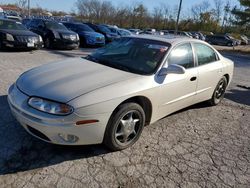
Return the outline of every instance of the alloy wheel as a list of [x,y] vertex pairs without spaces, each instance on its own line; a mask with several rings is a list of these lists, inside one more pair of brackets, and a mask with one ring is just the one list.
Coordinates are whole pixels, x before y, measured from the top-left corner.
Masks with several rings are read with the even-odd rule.
[[139,131],[140,127],[140,116],[138,112],[134,110],[128,112],[121,118],[119,123],[115,131],[115,139],[118,144],[123,145],[127,145],[135,139]]

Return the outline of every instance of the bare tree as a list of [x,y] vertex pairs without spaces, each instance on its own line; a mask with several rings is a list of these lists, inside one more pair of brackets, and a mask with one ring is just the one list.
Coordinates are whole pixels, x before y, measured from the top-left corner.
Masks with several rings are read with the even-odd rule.
[[21,8],[21,12],[22,14],[26,14],[27,10],[27,6],[28,0],[18,0],[17,5]]
[[214,0],[215,9],[214,10],[216,19],[218,23],[220,22],[221,18],[223,11],[222,13],[224,6],[224,1],[222,0]]
[[153,16],[154,28],[160,28],[162,24],[162,20],[164,19],[163,15],[164,15],[163,13],[164,11],[162,7],[160,6],[156,7],[155,7],[153,11]]
[[208,11],[210,7],[210,5],[208,1],[204,1],[200,3],[193,6],[192,6],[191,10],[193,17],[194,20],[198,20],[200,19],[200,15],[205,12],[209,12]]

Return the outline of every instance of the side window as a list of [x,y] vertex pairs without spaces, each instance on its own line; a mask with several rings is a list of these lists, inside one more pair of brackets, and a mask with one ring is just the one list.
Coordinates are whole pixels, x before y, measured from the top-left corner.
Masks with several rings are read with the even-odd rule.
[[191,68],[194,67],[193,51],[192,50],[191,44],[187,43],[185,44],[183,44],[172,50],[168,58],[168,64],[177,64],[182,66],[187,69],[187,68]]
[[28,25],[31,27],[35,27],[35,20],[31,20],[30,24]]
[[44,27],[45,26],[42,20],[39,20],[37,23],[37,27]]
[[208,46],[204,44],[198,43],[194,43],[193,45],[195,50],[198,62],[198,65],[202,65],[217,61],[218,59],[216,54],[214,50]]

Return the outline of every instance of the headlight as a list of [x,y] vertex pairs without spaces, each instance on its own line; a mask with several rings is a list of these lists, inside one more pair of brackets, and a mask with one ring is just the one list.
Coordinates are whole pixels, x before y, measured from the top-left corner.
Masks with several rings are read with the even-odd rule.
[[55,102],[40,98],[36,97],[32,97],[28,100],[28,104],[32,107],[40,111],[45,112],[50,114],[59,115],[68,115],[72,113],[74,108],[66,104]]
[[77,40],[79,40],[80,39],[78,33],[76,36]]
[[78,35],[69,34],[71,35],[67,34],[62,34],[62,38],[69,40],[70,40],[74,41],[78,39],[77,38]]
[[6,40],[10,41],[14,41],[14,39],[13,35],[9,34],[6,34]]
[[54,31],[53,30],[53,34],[56,39],[60,39],[60,34],[58,32]]
[[39,34],[39,42],[43,42],[43,40],[41,36]]

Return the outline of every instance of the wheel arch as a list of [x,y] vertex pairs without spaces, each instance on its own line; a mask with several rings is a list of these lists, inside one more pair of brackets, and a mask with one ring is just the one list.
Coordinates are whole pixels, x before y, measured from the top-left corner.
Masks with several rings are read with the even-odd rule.
[[224,74],[225,77],[227,81],[227,86],[229,84],[230,78],[229,74]]
[[151,101],[147,97],[143,96],[135,96],[130,98],[129,98],[125,100],[118,105],[113,112],[111,116],[112,117],[114,113],[118,110],[119,106],[126,103],[136,103],[142,107],[145,113],[145,125],[146,125],[150,124],[152,115],[152,111],[153,109]]

